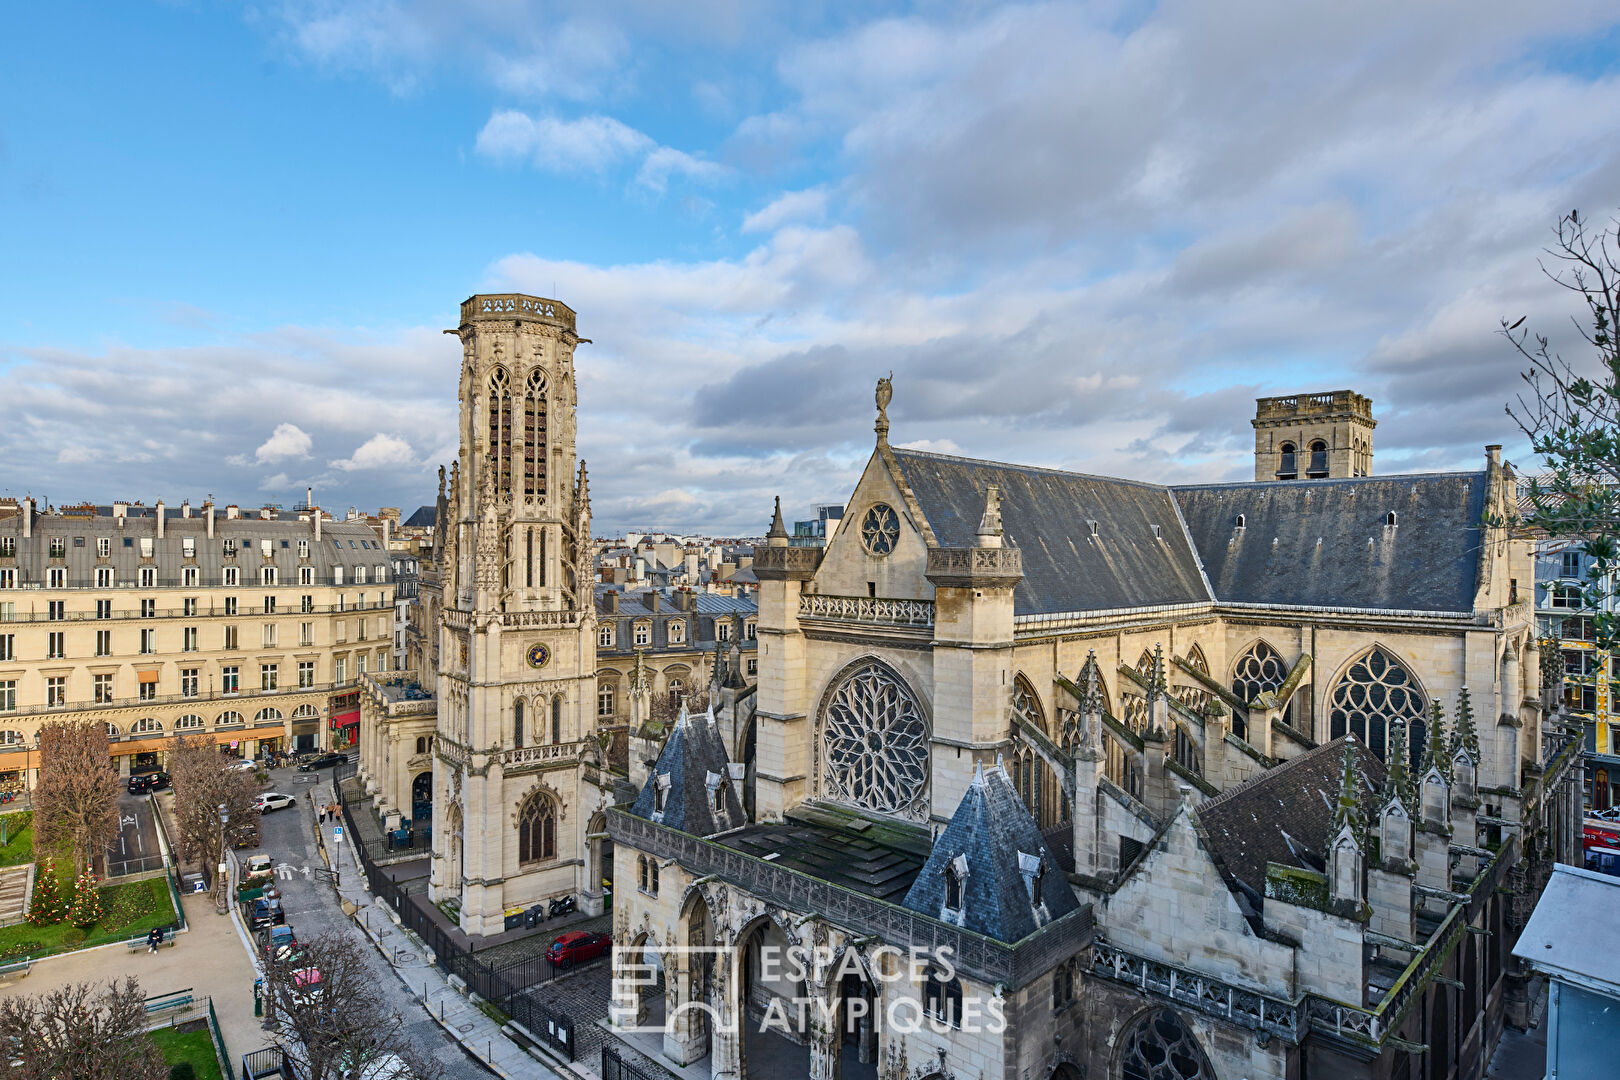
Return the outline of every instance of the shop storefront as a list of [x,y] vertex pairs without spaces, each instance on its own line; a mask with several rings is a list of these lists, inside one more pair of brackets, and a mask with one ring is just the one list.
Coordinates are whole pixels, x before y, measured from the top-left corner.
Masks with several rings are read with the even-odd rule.
[[355,692],[332,698],[329,711],[329,728],[331,735],[330,749],[340,751],[351,749],[357,744],[360,718],[359,693]]

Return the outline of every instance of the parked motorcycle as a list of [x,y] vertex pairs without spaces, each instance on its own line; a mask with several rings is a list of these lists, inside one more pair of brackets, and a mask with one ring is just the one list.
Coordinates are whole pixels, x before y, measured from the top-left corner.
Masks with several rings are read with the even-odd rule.
[[555,918],[577,912],[577,902],[573,894],[562,897],[553,899],[550,903],[547,918]]

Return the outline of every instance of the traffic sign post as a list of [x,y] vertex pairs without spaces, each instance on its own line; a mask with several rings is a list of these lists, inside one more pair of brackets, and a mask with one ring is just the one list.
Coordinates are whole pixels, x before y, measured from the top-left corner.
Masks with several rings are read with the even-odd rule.
[[341,844],[343,840],[343,825],[333,825],[333,840],[334,844],[332,873],[334,885],[340,885],[341,855],[336,846]]

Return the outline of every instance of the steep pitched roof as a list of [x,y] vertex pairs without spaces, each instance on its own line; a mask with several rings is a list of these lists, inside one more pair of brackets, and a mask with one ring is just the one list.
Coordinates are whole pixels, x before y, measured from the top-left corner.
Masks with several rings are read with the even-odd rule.
[[[1223,602],[1461,612],[1472,611],[1487,483],[1485,472],[1187,486],[1172,489],[1217,597]],[[1391,511],[1398,514],[1394,528],[1385,524]]]
[[[739,792],[742,777],[741,767],[731,767],[712,710],[700,715],[687,715],[684,707],[630,813],[699,836],[707,836],[746,823]],[[721,810],[715,809],[715,792],[722,783],[725,788]],[[662,809],[657,809],[662,788]]]
[[1324,844],[1332,823],[1340,792],[1345,746],[1352,741],[1361,779],[1363,806],[1373,805],[1385,779],[1385,765],[1361,742],[1348,735],[1295,757],[1196,807],[1208,848],[1230,885],[1237,881],[1257,896],[1264,896],[1267,862],[1321,870]]
[[[994,483],[1000,490],[1002,524],[1006,541],[1021,548],[1025,576],[1014,591],[1017,614],[1043,614],[1201,602],[1211,599],[1170,489],[1156,485],[1039,468],[897,449],[891,451],[939,544],[949,547],[973,546],[984,507],[987,487]],[[1088,522],[1098,525],[1094,537]]]
[[[1056,859],[1000,764],[977,773],[903,901],[903,906],[1007,943],[1013,943],[1080,906]],[[946,909],[946,869],[953,865],[965,869],[960,916]],[[1039,868],[1041,905],[1033,904],[1030,879]]]
[[414,527],[431,528],[436,524],[437,508],[433,505],[424,505],[419,507],[403,522],[402,527]]

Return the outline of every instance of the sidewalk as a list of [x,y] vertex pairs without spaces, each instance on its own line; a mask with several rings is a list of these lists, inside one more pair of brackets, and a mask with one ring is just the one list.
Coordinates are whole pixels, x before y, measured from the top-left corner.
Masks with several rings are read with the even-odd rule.
[[[548,1060],[527,1052],[505,1034],[500,1026],[456,989],[436,966],[431,951],[396,923],[390,910],[367,891],[365,876],[348,843],[332,844],[330,822],[323,827],[324,855],[331,866],[335,852],[341,882],[336,888],[346,910],[353,904],[353,921],[365,931],[406,987],[451,1037],[459,1041],[466,1050],[502,1078],[559,1078]],[[316,798],[329,797],[330,785],[325,785]]]
[[175,944],[152,954],[143,951],[130,954],[123,943],[37,960],[27,976],[0,987],[0,995],[35,995],[78,982],[102,982],[134,975],[147,996],[190,988],[197,994],[211,997],[231,1061],[262,1046],[266,1036],[253,1012],[253,982],[257,975],[232,918],[216,914],[213,894],[188,894],[181,897],[189,929],[177,935]]

